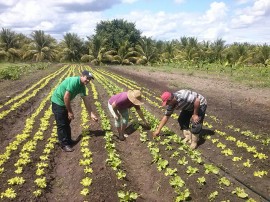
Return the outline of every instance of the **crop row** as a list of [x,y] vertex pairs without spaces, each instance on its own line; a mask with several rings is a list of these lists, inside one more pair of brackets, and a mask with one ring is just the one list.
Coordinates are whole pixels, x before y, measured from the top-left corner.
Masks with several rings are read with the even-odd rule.
[[[105,74],[103,71],[103,76],[105,76],[109,78],[111,80],[113,77],[113,81],[119,83],[120,85],[124,85],[126,88],[133,89],[142,89],[143,93],[146,88],[142,88],[137,86],[132,81],[130,82],[129,80],[117,75],[113,75],[112,77],[112,73],[105,72]],[[256,158],[257,158],[262,161],[268,158],[268,156],[262,153],[260,153],[255,150],[255,154],[258,154],[253,156]],[[266,170],[258,170],[258,171],[253,173],[255,177],[257,176],[261,178],[268,173],[267,172]],[[247,161],[243,163],[245,165],[249,161],[247,158]],[[115,91],[115,88],[112,88],[112,92]],[[155,103],[154,105],[155,107],[159,104]],[[233,162],[236,162],[234,157],[231,159],[235,161]],[[253,151],[254,153],[254,150],[249,150],[250,152]],[[149,89],[147,92],[149,96]],[[224,152],[225,157],[226,155],[226,153]],[[151,104],[154,102],[152,101],[150,104]],[[100,70],[99,73],[102,73]],[[259,157],[261,154],[261,158]],[[209,134],[208,136],[205,137],[209,137]],[[238,167],[237,165],[234,166]],[[240,142],[239,140],[238,143]],[[247,172],[249,171],[244,171]],[[227,150],[223,150],[225,151]],[[246,167],[248,167],[247,165]]]

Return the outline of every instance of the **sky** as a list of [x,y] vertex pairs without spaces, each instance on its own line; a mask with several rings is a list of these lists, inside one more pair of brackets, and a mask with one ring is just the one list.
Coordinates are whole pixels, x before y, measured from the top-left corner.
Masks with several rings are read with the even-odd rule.
[[270,45],[270,0],[225,0],[221,1],[203,0],[0,0],[0,28],[10,29],[18,33],[22,33],[28,36],[35,30],[41,30],[60,41],[66,33],[75,33],[83,39],[95,34],[96,25],[102,21],[108,21],[116,19],[123,19],[128,22],[135,24],[135,28],[141,31],[141,35],[157,40],[168,41],[175,39],[180,40],[181,37],[193,37],[197,38],[198,42],[205,41],[213,42],[218,39],[222,39],[228,44],[235,42],[247,42],[253,44],[266,44]]

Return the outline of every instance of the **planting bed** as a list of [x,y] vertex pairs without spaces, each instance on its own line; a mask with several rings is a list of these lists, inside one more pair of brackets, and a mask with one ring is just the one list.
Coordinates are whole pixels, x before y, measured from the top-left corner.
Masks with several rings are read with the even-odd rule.
[[[0,201],[102,201],[132,201],[132,196],[138,201],[240,201],[268,201],[270,197],[269,147],[270,111],[270,90],[250,88],[231,82],[225,78],[199,74],[187,75],[176,71],[172,73],[146,70],[139,68],[117,66],[111,67],[95,67],[75,65],[55,66],[17,81],[1,81],[0,110],[0,197]],[[50,94],[58,83],[68,76],[77,75],[84,69],[88,69],[94,74],[95,80],[88,88],[93,110],[99,117],[98,123],[90,121],[79,97],[75,98],[72,102],[72,107],[76,118],[71,123],[73,140],[78,140],[73,153],[64,153],[58,146],[53,115],[50,108]],[[160,107],[160,95],[164,90],[175,91],[183,88],[188,88],[203,94],[208,100],[207,114],[198,149],[194,151],[189,150],[188,146],[181,142],[182,135],[177,122],[178,110],[170,119],[159,139],[153,139],[151,134],[163,115],[164,109]],[[130,124],[126,131],[129,135],[125,141],[119,141],[113,124],[113,120],[107,108],[107,101],[112,94],[129,89],[142,89],[145,101],[143,110],[151,128],[145,128],[138,119],[136,112],[130,111]],[[182,182],[173,184],[176,178]],[[125,174],[121,178],[118,174]]]

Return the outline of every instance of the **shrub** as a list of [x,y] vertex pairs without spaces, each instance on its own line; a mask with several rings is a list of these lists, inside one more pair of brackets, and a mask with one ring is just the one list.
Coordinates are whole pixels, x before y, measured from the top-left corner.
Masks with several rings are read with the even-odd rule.
[[5,68],[0,71],[0,77],[3,79],[11,80],[15,80],[19,79],[22,73],[22,68],[14,66],[9,67]]

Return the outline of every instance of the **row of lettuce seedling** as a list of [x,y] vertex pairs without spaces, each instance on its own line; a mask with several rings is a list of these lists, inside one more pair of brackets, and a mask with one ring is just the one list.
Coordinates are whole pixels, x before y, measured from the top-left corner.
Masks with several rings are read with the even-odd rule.
[[[110,120],[103,109],[102,105],[99,101],[95,101],[95,105],[100,117],[101,117],[101,126],[105,133],[104,140],[105,138],[105,147],[107,151],[108,157],[105,162],[115,171],[116,171],[116,175],[119,180],[122,180],[126,178],[126,173],[121,167],[122,162],[120,156],[116,150],[116,146],[113,140],[113,136],[114,136],[113,132],[111,130],[111,125]],[[123,182],[122,186],[123,190],[119,190],[117,194],[120,201],[132,201],[137,199],[138,195],[135,191],[128,190],[127,184]],[[107,92],[110,95],[112,95],[110,88],[113,85],[110,83],[105,79],[101,76],[97,74],[93,74],[96,79],[102,86]],[[114,87],[114,92],[119,92],[123,89],[115,88]],[[96,90],[94,90],[94,94],[98,94]]]
[[[269,145],[270,141],[270,139],[269,135],[267,136],[268,135],[257,134],[249,130],[241,131],[241,129],[236,127],[231,124],[231,125],[226,126],[227,128],[232,130],[232,131],[240,133],[240,134],[245,136],[251,138],[256,141],[259,141],[265,146]],[[140,86],[139,88],[143,91],[145,95],[145,100],[146,98],[148,102],[156,107],[161,107],[160,104],[156,104],[156,102],[154,102],[146,96],[148,96],[149,96],[152,98],[153,98],[160,103],[161,101],[160,97],[157,97],[152,91],[147,88],[143,87]],[[116,81],[125,82],[123,83],[127,82],[127,79],[123,76],[114,74],[111,72],[103,70],[96,70],[103,74],[105,74],[110,77],[114,79],[116,78]],[[222,125],[222,120],[221,120],[216,117],[212,115],[207,115],[207,114],[205,115],[216,123]],[[137,86],[136,82],[129,80],[128,81],[130,86],[134,88]]]
[[[210,171],[208,170],[214,170],[215,173],[216,171],[218,169],[211,165],[204,164],[206,171],[204,172],[209,173]],[[239,196],[246,197],[246,195],[242,189],[238,187],[232,192],[238,193]],[[187,173],[191,173],[190,174],[198,172],[198,169],[194,168],[190,166],[188,166],[188,168]],[[228,180],[226,178],[222,177],[219,181],[219,183],[225,182],[225,184],[229,184]],[[204,179],[204,177],[200,177],[202,178],[198,178],[198,182],[203,183]],[[129,88],[133,88],[133,90],[135,86],[133,85],[130,86],[125,83],[124,85],[125,85]],[[123,79],[120,80],[118,77],[117,80],[119,83],[123,82]],[[170,150],[171,150],[170,145],[167,145],[167,149]],[[166,161],[162,161],[163,163],[161,164],[166,165]],[[179,162],[183,161],[185,162],[184,158],[183,160],[179,159]],[[210,195],[215,195],[216,192],[212,192],[214,193]],[[177,155],[176,151],[174,154],[175,155]],[[199,161],[203,161],[201,160],[196,160]],[[197,159],[201,159],[200,157]],[[252,201],[252,199],[249,200]],[[152,120],[151,122],[153,122]],[[158,123],[158,120],[157,121]]]
[[[12,142],[7,146],[4,154],[1,154],[1,165],[2,165],[9,160],[12,153],[12,151],[16,151],[21,143],[29,138],[31,138],[23,145],[21,150],[19,153],[19,157],[14,165],[16,177],[13,177],[7,180],[7,183],[12,186],[7,189],[1,193],[1,198],[15,198],[17,194],[15,190],[15,185],[21,185],[25,183],[25,179],[23,177],[23,172],[27,165],[32,162],[31,154],[35,152],[37,147],[38,141],[42,141],[44,138],[44,133],[49,129],[50,123],[50,119],[52,115],[51,105],[45,110],[44,115],[40,120],[40,124],[36,133],[35,133],[31,139],[32,130],[35,123],[37,125],[36,118],[44,109],[46,105],[50,102],[50,98],[54,89],[53,88],[49,94],[43,99],[39,106],[35,111],[30,118],[26,120],[25,128],[22,134],[16,135],[16,140]],[[53,139],[51,143],[46,145],[44,151],[43,150],[44,155],[40,156],[40,160],[47,160],[48,156],[50,152],[53,147]],[[38,168],[36,174],[40,176],[44,174],[44,168],[49,165],[46,163],[43,162],[35,164]],[[46,188],[46,178],[42,177],[35,180],[36,185],[40,188]],[[67,76],[68,72],[63,75],[60,79],[59,83]],[[41,193],[41,190],[37,190],[33,193],[37,196]],[[2,172],[4,172],[4,168],[3,166]]]
[[[233,142],[235,142],[237,147],[246,149],[246,151],[252,154],[254,158],[256,158],[260,160],[264,160],[269,159],[267,155],[261,152],[258,152],[256,148],[253,146],[249,146],[248,144],[234,138],[235,137],[229,136],[224,132],[217,130],[215,130],[216,133],[222,136],[227,136],[226,140]],[[247,168],[251,166],[252,165],[248,163],[251,161],[247,158],[245,162],[243,157],[233,157],[233,149],[229,148],[227,148],[226,144],[219,142],[219,144],[217,144],[217,147],[222,149],[221,154],[232,157],[232,161],[237,161],[242,160],[243,164],[243,166]],[[102,71],[98,70],[104,74],[105,74],[119,83],[128,87],[132,89],[141,89],[134,82],[124,78],[118,75],[113,74],[109,72]],[[269,173],[265,170],[258,170],[253,173],[254,176],[261,177],[268,174]],[[146,96],[144,96],[144,99],[148,101],[150,105],[152,105],[155,107],[159,106],[160,108],[160,104],[154,101],[153,101]],[[209,127],[207,128],[212,128],[214,127],[210,124],[206,122],[204,122],[204,126]],[[178,117],[179,116],[174,113],[172,117],[172,118],[177,119]],[[212,139],[211,135],[207,135],[205,139]],[[158,98],[154,95],[151,96],[154,97],[160,101],[160,98]],[[146,93],[145,88],[143,88],[143,93]],[[215,140],[217,141],[217,137]],[[149,91],[148,94],[149,96]]]
[[[0,106],[0,108],[13,102],[15,102],[7,109],[0,112],[0,120],[4,118],[6,116],[12,111],[13,111],[17,110],[20,106],[29,101],[29,100],[37,95],[37,93],[41,92],[45,86],[47,86],[50,82],[51,80],[64,71],[67,67],[65,66],[56,72],[50,75],[49,75],[41,80],[43,82],[38,82],[31,87],[27,89],[18,95],[11,99],[7,102],[4,105]],[[23,98],[21,98],[25,95],[27,95]],[[40,85],[38,88],[37,86],[40,84]]]

